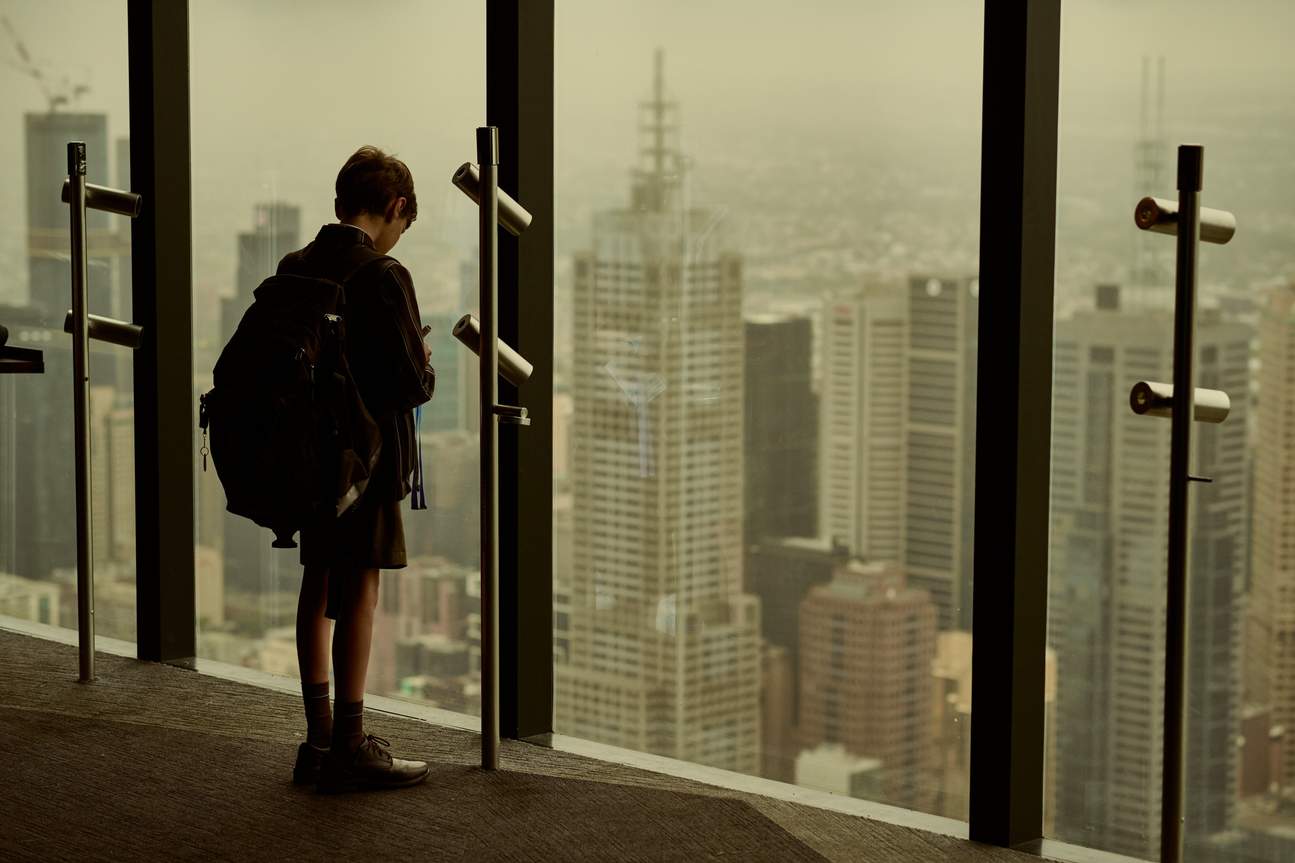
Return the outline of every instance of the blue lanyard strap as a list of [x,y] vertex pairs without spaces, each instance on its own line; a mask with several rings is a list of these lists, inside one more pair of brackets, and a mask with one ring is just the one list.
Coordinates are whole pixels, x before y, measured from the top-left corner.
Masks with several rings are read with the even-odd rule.
[[421,426],[422,408],[420,404],[415,410],[415,437],[416,457],[417,465],[411,495],[411,510],[425,510],[427,507],[424,487],[423,468],[423,460],[421,442]]

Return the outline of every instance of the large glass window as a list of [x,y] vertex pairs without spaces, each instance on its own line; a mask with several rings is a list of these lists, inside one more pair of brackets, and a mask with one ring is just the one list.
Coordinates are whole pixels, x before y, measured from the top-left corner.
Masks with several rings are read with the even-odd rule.
[[1233,210],[1241,227],[1229,246],[1202,245],[1196,342],[1196,385],[1228,392],[1232,414],[1220,425],[1195,424],[1192,472],[1214,480],[1192,487],[1185,832],[1190,861],[1295,860],[1291,789],[1295,760],[1288,736],[1295,720],[1295,571],[1291,542],[1294,443],[1290,363],[1295,172],[1287,140],[1295,124],[1289,81],[1294,66],[1283,40],[1295,24],[1295,8],[1267,0],[1228,4],[1149,0],[1136,4],[1064,4],[1060,114],[1049,641],[1057,660],[1056,738],[1049,758],[1057,792],[1049,800],[1049,836],[1146,859],[1159,856],[1163,731],[1169,421],[1132,415],[1128,393],[1137,380],[1172,380],[1174,239],[1135,230],[1132,207],[1144,195],[1176,199],[1176,145],[1195,142],[1205,145],[1204,206]]
[[566,0],[556,5],[555,607],[556,731],[570,735],[965,819],[970,713],[970,651],[982,6],[970,3],[695,4]]
[[[9,345],[44,350],[44,375],[0,375],[0,615],[76,628],[76,505],[71,337],[63,332],[64,315],[71,307],[69,211],[59,196],[67,171],[66,144],[72,141],[86,142],[89,183],[130,188],[126,3],[76,1],[54,6],[34,3],[6,4],[0,14],[0,164],[4,164],[0,193],[0,322],[9,332]],[[92,341],[90,362],[92,462],[92,550],[95,572],[96,633],[132,641],[135,636],[134,424],[132,358],[125,349]],[[130,223],[123,217],[92,211],[87,214],[89,312],[120,319],[131,318]]]
[[[428,510],[411,511],[408,497],[401,506],[409,565],[383,572],[368,680],[369,693],[406,698],[456,711],[478,712],[476,444],[459,374],[475,374],[475,363],[449,335],[453,322],[476,304],[476,209],[449,181],[457,165],[474,158],[474,130],[484,118],[484,12],[478,3],[395,2],[368,9],[359,19],[353,3],[312,3],[308,12],[288,4],[199,0],[191,3],[195,397],[209,388],[216,358],[251,302],[252,292],[286,254],[308,244],[322,225],[333,221],[334,180],[343,163],[358,147],[370,143],[404,159],[416,178],[418,219],[392,252],[412,273],[438,376],[437,394],[423,410],[422,437]],[[271,549],[271,533],[226,512],[223,492],[214,472],[198,473],[199,655],[296,677],[293,621],[302,572],[297,551]]]

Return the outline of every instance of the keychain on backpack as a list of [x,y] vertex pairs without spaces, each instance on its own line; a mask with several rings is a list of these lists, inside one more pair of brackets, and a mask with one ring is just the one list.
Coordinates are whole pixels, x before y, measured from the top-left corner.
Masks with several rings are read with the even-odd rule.
[[203,442],[200,451],[202,458],[203,472],[207,472],[207,458],[209,453],[208,442],[209,409],[207,400],[210,393],[200,395],[200,402],[199,423],[202,433]]

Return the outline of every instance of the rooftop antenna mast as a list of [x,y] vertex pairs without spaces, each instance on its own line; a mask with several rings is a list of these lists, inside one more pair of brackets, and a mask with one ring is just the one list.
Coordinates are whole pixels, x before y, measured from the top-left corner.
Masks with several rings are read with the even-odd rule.
[[683,166],[677,143],[679,127],[677,102],[666,98],[664,64],[664,50],[657,48],[654,55],[654,77],[652,99],[639,103],[639,164],[633,172],[635,179],[634,197],[636,207],[659,212],[666,209],[668,194],[679,185]]

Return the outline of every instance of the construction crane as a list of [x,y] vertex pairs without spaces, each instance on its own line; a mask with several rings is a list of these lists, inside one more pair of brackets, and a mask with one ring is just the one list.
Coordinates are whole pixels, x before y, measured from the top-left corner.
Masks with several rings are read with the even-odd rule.
[[23,41],[7,16],[0,15],[0,25],[6,33],[17,57],[17,61],[10,59],[5,63],[34,81],[40,89],[48,104],[49,113],[53,113],[60,107],[69,106],[91,90],[89,85],[84,83],[73,83],[65,75],[59,83],[54,83],[41,66],[35,62]]

